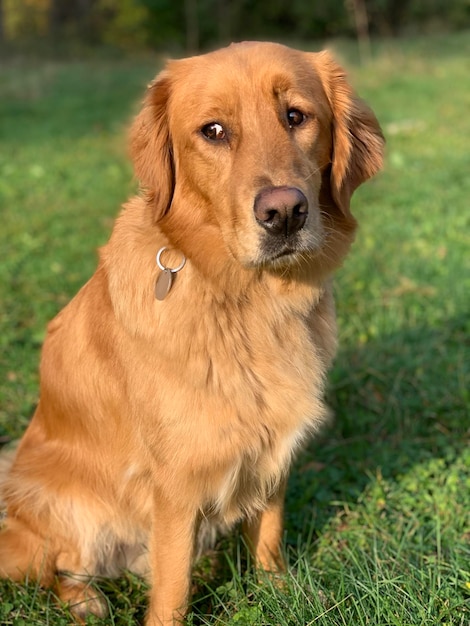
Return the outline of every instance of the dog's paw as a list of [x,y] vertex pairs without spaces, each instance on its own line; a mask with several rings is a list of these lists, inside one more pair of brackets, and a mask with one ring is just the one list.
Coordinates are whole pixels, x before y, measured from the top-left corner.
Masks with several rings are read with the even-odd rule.
[[104,595],[89,581],[83,581],[67,575],[62,575],[57,578],[56,590],[59,600],[68,606],[69,609],[78,623],[85,623],[87,616],[92,615],[101,618],[105,618],[108,614],[108,606]]

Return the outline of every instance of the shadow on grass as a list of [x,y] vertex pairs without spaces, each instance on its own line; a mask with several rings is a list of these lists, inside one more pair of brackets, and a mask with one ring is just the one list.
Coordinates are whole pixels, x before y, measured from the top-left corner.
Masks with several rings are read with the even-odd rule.
[[332,425],[310,444],[300,456],[290,478],[286,507],[287,539],[289,545],[298,546],[299,539],[305,543],[319,533],[339,504],[356,502],[372,477],[379,476],[391,480],[410,471],[415,465],[436,457],[451,460],[470,442],[468,413],[470,380],[469,346],[469,317],[462,314],[449,320],[440,328],[405,328],[399,333],[359,347],[341,349],[330,377],[329,403],[335,413]]

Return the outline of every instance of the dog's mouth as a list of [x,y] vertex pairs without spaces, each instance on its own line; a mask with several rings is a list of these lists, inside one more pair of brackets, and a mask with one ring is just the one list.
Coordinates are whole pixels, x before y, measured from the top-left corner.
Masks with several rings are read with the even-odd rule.
[[298,242],[291,241],[279,242],[271,241],[269,238],[263,242],[261,246],[261,257],[267,262],[275,262],[281,259],[287,259],[300,253]]
[[257,265],[261,265],[267,267],[284,267],[298,263],[301,258],[311,257],[318,248],[318,243],[312,246],[313,242],[307,243],[299,233],[294,237],[280,241],[276,241],[269,237],[265,239],[261,242]]

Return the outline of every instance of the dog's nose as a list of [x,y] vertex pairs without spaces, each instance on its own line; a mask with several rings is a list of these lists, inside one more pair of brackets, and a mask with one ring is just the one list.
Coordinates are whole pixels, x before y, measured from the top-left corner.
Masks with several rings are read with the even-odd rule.
[[308,201],[302,191],[294,187],[282,186],[284,187],[270,187],[262,190],[257,194],[254,204],[254,212],[256,219],[261,226],[274,235],[290,236],[299,230],[304,226],[308,213]]

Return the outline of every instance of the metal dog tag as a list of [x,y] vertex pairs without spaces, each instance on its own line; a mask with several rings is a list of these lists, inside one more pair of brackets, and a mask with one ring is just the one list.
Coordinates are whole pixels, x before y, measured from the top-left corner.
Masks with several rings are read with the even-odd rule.
[[169,269],[164,269],[159,275],[156,281],[155,286],[155,296],[157,300],[162,301],[166,297],[170,290],[172,285],[173,280],[172,271]]
[[162,301],[168,294],[172,286],[174,278],[173,274],[175,274],[182,270],[186,262],[186,257],[182,254],[182,261],[177,267],[173,268],[166,267],[161,260],[162,253],[168,248],[162,247],[158,252],[156,256],[156,263],[161,272],[156,281],[154,291],[156,299]]

